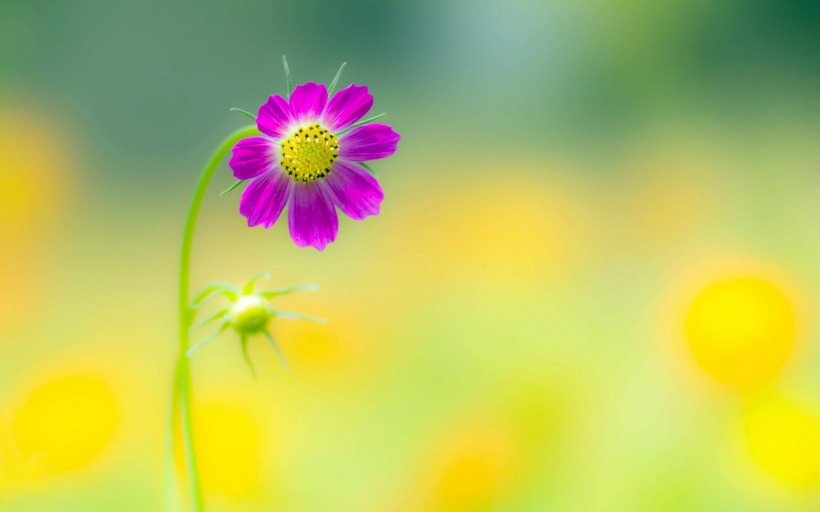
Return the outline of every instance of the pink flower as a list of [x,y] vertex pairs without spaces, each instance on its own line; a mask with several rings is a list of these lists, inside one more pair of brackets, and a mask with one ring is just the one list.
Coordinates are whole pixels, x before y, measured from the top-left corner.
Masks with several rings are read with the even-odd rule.
[[365,86],[351,85],[329,97],[325,85],[309,82],[295,87],[289,101],[278,95],[271,96],[259,109],[256,122],[261,135],[240,140],[234,147],[230,163],[234,176],[240,180],[251,180],[240,201],[240,213],[247,218],[249,226],[261,225],[270,229],[288,204],[288,222],[292,240],[300,247],[311,246],[321,251],[336,238],[338,228],[337,207],[349,217],[359,220],[379,213],[383,192],[378,182],[358,163],[389,157],[395,153],[400,136],[389,125],[356,123],[371,109],[373,98]]

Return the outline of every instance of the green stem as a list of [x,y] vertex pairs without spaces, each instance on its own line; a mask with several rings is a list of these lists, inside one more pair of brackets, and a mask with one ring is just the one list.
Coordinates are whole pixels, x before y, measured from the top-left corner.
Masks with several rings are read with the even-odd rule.
[[[204,508],[204,501],[198,469],[194,444],[192,408],[193,394],[189,359],[186,354],[189,348],[189,329],[191,322],[190,295],[190,267],[193,238],[198,217],[208,186],[220,162],[237,141],[259,133],[256,126],[248,126],[231,133],[215,150],[206,164],[198,180],[189,209],[183,235],[180,262],[179,293],[178,307],[179,311],[179,348],[174,387],[174,396],[172,402],[179,404],[179,425],[182,431],[183,449],[187,474],[187,479],[190,489],[192,509],[196,512],[202,512]],[[171,423],[171,431],[175,428],[172,414]],[[170,455],[173,461],[173,440]]]

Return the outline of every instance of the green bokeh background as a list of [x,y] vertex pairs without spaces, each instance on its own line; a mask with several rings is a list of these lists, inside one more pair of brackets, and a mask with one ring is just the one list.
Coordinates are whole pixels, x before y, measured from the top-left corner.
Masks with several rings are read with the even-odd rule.
[[[182,224],[197,173],[216,143],[246,120],[228,108],[254,110],[271,94],[284,92],[281,54],[287,54],[296,82],[330,81],[342,61],[349,62],[341,83],[366,84],[402,139],[396,157],[374,164],[386,195],[381,216],[360,222],[342,219],[338,240],[322,253],[293,246],[283,226],[248,230],[236,209],[239,193],[217,196],[232,180],[224,164],[206,201],[194,250],[194,287],[217,278],[240,283],[259,271],[272,271],[271,287],[316,281],[322,290],[282,299],[283,306],[328,318],[326,326],[297,321],[272,326],[294,368],[286,374],[263,343],[250,347],[260,378],[249,375],[235,339],[226,334],[193,361],[201,449],[209,510],[368,511],[658,511],[810,511],[820,506],[820,352],[818,348],[820,171],[820,3],[808,1],[670,0],[327,2],[38,1],[0,0],[0,413],[0,510],[157,511],[165,507],[164,438],[174,357],[176,270]],[[726,385],[690,354],[681,321],[700,289],[733,275],[751,275],[776,285],[795,312],[796,334],[773,333],[771,346],[787,345],[788,360],[750,385]]]

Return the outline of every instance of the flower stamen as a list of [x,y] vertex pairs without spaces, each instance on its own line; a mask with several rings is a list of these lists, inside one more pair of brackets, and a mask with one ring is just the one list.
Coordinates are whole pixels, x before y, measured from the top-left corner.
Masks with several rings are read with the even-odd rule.
[[308,183],[324,178],[330,173],[334,161],[338,158],[339,142],[337,137],[318,124],[300,128],[290,137],[281,143],[281,165],[286,173],[296,182]]

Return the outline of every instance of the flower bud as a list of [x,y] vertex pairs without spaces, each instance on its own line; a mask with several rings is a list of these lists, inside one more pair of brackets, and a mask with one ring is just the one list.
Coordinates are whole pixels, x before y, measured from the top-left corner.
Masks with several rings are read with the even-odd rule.
[[267,301],[259,295],[254,294],[241,296],[232,306],[229,313],[231,327],[238,333],[242,335],[249,335],[258,333],[264,331],[267,324],[272,315]]

